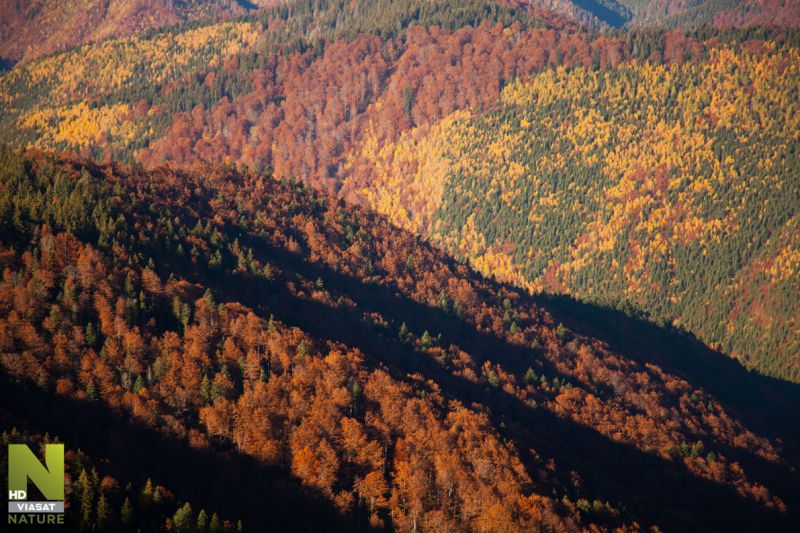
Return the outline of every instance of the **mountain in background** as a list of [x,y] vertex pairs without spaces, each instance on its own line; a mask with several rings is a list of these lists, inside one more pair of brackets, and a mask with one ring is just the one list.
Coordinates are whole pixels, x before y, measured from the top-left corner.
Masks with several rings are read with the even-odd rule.
[[672,27],[693,28],[701,26],[730,27],[769,26],[787,28],[797,28],[800,23],[800,4],[795,0],[532,0],[534,4],[543,6],[594,26],[601,25],[613,27]]
[[467,258],[482,272],[539,292],[570,294],[584,300],[648,317],[658,323],[687,330],[763,373],[800,381],[800,308],[794,295],[800,293],[800,199],[797,90],[800,85],[798,48],[755,41],[732,46],[690,46],[687,51],[673,51],[669,36],[664,54],[672,64],[624,63],[613,69],[550,70],[505,86],[497,104],[487,111],[457,111],[428,128],[420,127],[375,151],[369,135],[344,182],[345,191],[358,196],[400,225],[425,235],[457,257]]
[[[9,0],[0,4],[0,65],[8,68],[19,61],[28,61],[82,44],[109,38],[130,36],[138,32],[172,26],[193,21],[223,20],[279,5],[292,9],[294,1],[262,0],[81,0],[66,2],[50,0]],[[796,29],[800,23],[800,4],[795,0],[549,0],[504,0],[499,3],[521,7],[536,6],[594,26],[603,25],[613,27],[675,27],[692,28],[704,25],[720,27],[745,27],[761,25]],[[304,9],[302,3],[296,8]]]
[[170,26],[190,21],[229,18],[262,7],[276,4],[277,0],[256,0],[250,1],[228,0],[71,0],[66,2],[58,0],[9,0],[0,3],[0,61],[7,67],[19,61],[29,61],[85,43],[116,37],[124,37],[142,31]]

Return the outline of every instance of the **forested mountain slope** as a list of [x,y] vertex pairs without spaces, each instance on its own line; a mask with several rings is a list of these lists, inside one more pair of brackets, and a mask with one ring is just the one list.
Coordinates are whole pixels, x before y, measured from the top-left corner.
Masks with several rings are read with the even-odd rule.
[[368,201],[400,224],[427,235],[455,255],[468,258],[482,272],[541,291],[570,294],[601,305],[642,312],[659,323],[685,328],[762,372],[798,381],[800,377],[800,258],[798,223],[800,189],[798,101],[800,85],[800,56],[796,47],[754,42],[741,47],[712,49],[703,58],[669,66],[635,62],[608,71],[554,69],[504,88],[499,105],[486,112],[461,111],[428,128],[418,128],[377,152],[369,140],[357,161],[372,160],[371,171],[354,173],[344,187],[367,194]]
[[[564,55],[590,54],[591,35],[542,27],[546,22],[527,11],[475,0],[386,2],[317,2],[268,10],[255,17],[224,23],[178,28],[85,46],[15,68],[1,77],[3,140],[90,153],[95,156],[127,160],[137,158],[156,163],[166,160],[184,164],[204,158],[218,160],[225,156],[252,166],[279,166],[281,174],[307,175],[308,181],[342,176],[336,164],[357,135],[357,125],[370,104],[389,89],[387,77],[395,62],[405,51],[417,53],[417,47],[409,45],[405,32],[414,24],[444,28],[439,39],[451,47],[446,56],[439,52],[440,61],[455,61],[454,73],[471,86],[459,99],[462,106],[497,97],[500,78],[567,61]],[[468,71],[458,64],[463,47],[476,48],[470,59],[511,48],[508,65],[482,82],[478,64],[470,63]],[[413,94],[401,87],[385,122],[394,124]],[[516,46],[508,31],[503,42],[495,44],[498,32],[516,22],[515,30],[530,29]],[[397,80],[410,88],[440,65],[423,61],[416,80]],[[181,112],[194,112],[193,131],[185,132]],[[448,78],[430,86],[431,98],[438,96]],[[455,110],[458,102],[446,102],[444,112]],[[296,134],[281,140],[274,136],[283,132]],[[167,136],[164,147],[150,145]],[[408,126],[406,120],[394,127],[394,131]],[[411,35],[425,35],[417,25]],[[278,155],[272,144],[285,145]],[[216,131],[227,121],[226,132]],[[297,154],[311,151],[312,158]],[[231,106],[246,105],[240,112]]]
[[[96,471],[73,463],[70,502],[99,502],[101,494],[116,510],[131,493],[148,493],[137,505],[150,505],[154,485],[165,485],[172,495],[159,506],[161,520],[195,521],[199,506],[252,530],[314,528],[505,531],[660,527],[665,530],[788,529],[797,521],[798,386],[747,373],[739,365],[683,335],[575,301],[534,298],[520,290],[485,279],[385,219],[290,180],[220,168],[190,173],[122,167],[4,150],[0,159],[0,360],[4,382],[3,423],[18,425],[28,434],[59,434],[70,449],[86,447]],[[106,475],[142,487],[151,476],[151,489],[123,489],[95,480]],[[99,513],[92,506],[85,527],[100,530]],[[224,476],[209,484],[195,482],[203,475]],[[86,421],[64,428],[64,420]]]
[[148,166],[190,167],[207,162],[231,162],[320,185],[388,215],[392,221],[431,238],[485,273],[536,290],[563,293],[687,330],[759,371],[797,381],[799,377],[798,277],[796,232],[797,194],[797,33],[768,30],[644,30],[612,35],[585,31],[565,19],[521,2],[413,2],[312,2],[268,8],[255,16],[223,23],[188,26],[90,45],[19,66],[0,77],[0,136],[12,145],[74,151],[103,160],[139,161]]
[[245,13],[262,5],[276,4],[275,0],[238,1],[234,0],[9,0],[0,3],[0,63],[10,66],[19,61],[28,61],[81,44],[113,37],[123,37],[142,31],[198,20],[227,18]]

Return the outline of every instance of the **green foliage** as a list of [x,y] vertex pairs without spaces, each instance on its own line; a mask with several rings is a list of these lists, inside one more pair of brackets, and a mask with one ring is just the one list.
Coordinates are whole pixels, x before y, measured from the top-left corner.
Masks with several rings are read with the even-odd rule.
[[185,331],[188,326],[191,320],[191,308],[188,303],[183,302],[180,298],[176,296],[173,300],[172,310],[175,317],[179,322]]
[[131,390],[135,393],[139,393],[144,387],[144,381],[141,375],[137,375]]
[[487,382],[491,388],[495,389],[499,388],[500,384],[500,380],[498,375],[494,369],[488,369],[485,373],[485,375]]
[[[24,250],[31,266],[17,273],[7,269],[3,309],[20,308],[4,325],[19,323],[27,302],[15,295],[16,287],[32,287],[50,272],[36,265],[39,256],[55,264],[51,290],[33,310],[44,318],[55,304],[62,305],[62,329],[71,323],[65,285],[72,276],[92,289],[79,289],[74,296],[87,302],[78,312],[104,332],[104,351],[97,355],[79,344],[85,330],[75,328],[76,345],[65,349],[81,354],[80,366],[60,370],[51,345],[50,321],[30,320],[31,339],[15,338],[13,343],[46,345],[40,360],[50,382],[74,386],[70,394],[82,399],[81,388],[96,382],[99,399],[143,419],[154,414],[185,435],[188,429],[203,432],[215,453],[245,454],[254,459],[275,441],[274,453],[284,453],[273,437],[286,438],[293,472],[309,481],[327,469],[328,487],[354,486],[353,502],[398,497],[384,483],[390,479],[417,479],[418,504],[426,506],[431,469],[421,466],[431,458],[459,472],[461,462],[494,465],[466,496],[507,483],[521,489],[506,494],[513,502],[529,498],[533,478],[526,475],[515,448],[531,450],[540,439],[559,441],[563,425],[590,439],[577,450],[600,449],[624,438],[618,449],[638,455],[643,445],[704,439],[723,451],[732,437],[745,444],[740,454],[777,453],[768,439],[752,434],[738,422],[717,426],[718,420],[730,420],[713,382],[690,383],[653,363],[647,365],[590,339],[577,318],[570,318],[592,349],[553,342],[557,320],[535,300],[512,288],[483,279],[417,239],[357,210],[329,228],[320,222],[335,217],[334,211],[319,212],[321,194],[291,186],[272,180],[246,188],[252,177],[233,175],[228,182],[214,176],[163,172],[117,177],[111,203],[127,205],[125,228],[134,237],[100,253],[90,244],[35,228],[41,237]],[[262,244],[280,269],[280,292],[274,283],[251,295],[252,311],[236,301],[237,292],[264,283],[256,275],[238,270],[229,274],[244,285],[228,289],[223,280],[209,285],[204,263],[174,262],[163,242],[184,239],[205,258],[215,232],[219,243]],[[146,532],[170,524],[177,531],[201,527],[202,521],[185,503],[188,494],[173,494],[148,480],[133,509],[120,513]],[[125,326],[124,299],[150,300],[160,316],[128,326],[123,336],[106,326]],[[414,460],[404,472],[384,463],[393,441],[421,447],[428,459]],[[308,290],[321,271],[335,293],[346,293],[356,304],[308,301]],[[325,322],[312,338],[293,325],[264,320],[271,310],[285,312],[281,300],[297,306],[294,317],[303,325]],[[389,324],[401,324],[399,331],[411,337],[404,320],[417,332],[429,327],[420,340],[430,353],[384,340],[392,335]],[[97,475],[85,469],[84,481],[93,488],[86,524],[99,523]],[[401,284],[393,274],[413,248],[420,274]],[[730,486],[742,486],[755,476],[747,465],[747,475],[725,468],[713,479]],[[703,460],[667,465],[664,474],[705,475]],[[195,302],[195,323],[182,335],[174,332],[176,321],[186,324],[183,299]],[[361,220],[359,248],[340,241],[345,221],[356,227]],[[687,391],[694,391],[703,403],[713,397],[720,414],[708,417],[701,401],[689,405]],[[364,352],[332,339],[350,327]],[[371,454],[373,488],[356,461],[361,453]],[[297,243],[319,253],[319,263],[307,262],[294,251]],[[148,394],[128,394],[129,383],[147,375]],[[532,355],[524,340],[547,339],[547,353]],[[312,443],[299,427],[316,419],[313,432],[331,436]],[[61,240],[74,248],[70,262],[56,264]],[[541,456],[568,463],[572,447],[560,454],[556,445]],[[253,379],[268,365],[274,365],[274,378],[264,386]],[[509,521],[508,530],[535,529],[539,521],[521,522]],[[240,217],[235,208],[240,194],[253,201],[241,210],[253,218]],[[541,387],[518,386],[522,376],[532,385],[538,376],[528,364],[537,366]],[[464,301],[462,319],[443,313]],[[83,262],[93,254],[104,279]],[[20,372],[12,356],[2,358],[5,369]],[[704,447],[686,446],[685,453],[702,458]],[[303,239],[317,227],[322,244]],[[138,362],[132,356],[142,339],[145,352]],[[225,195],[202,189],[211,180]],[[205,203],[213,203],[220,217],[210,217]],[[443,485],[432,496],[445,498],[449,489]],[[383,266],[396,248],[396,265]],[[393,464],[405,452],[395,444]],[[314,457],[314,452],[328,448],[327,459]],[[296,212],[287,214],[289,201],[297,200]],[[425,448],[433,438],[438,442],[435,453]],[[497,509],[490,508],[484,518],[495,520]],[[686,422],[671,427],[676,412]],[[540,425],[557,414],[561,423]],[[348,276],[320,268],[334,265]],[[374,260],[374,275],[367,277],[368,264]],[[509,333],[511,323],[521,328],[513,337]],[[394,296],[381,301],[382,287]],[[619,401],[623,391],[636,402]],[[576,391],[559,395],[572,382]],[[568,498],[565,509],[577,521]],[[307,414],[291,415],[302,404]],[[132,200],[123,185],[138,192]],[[670,495],[659,490],[645,496]],[[465,480],[476,473],[467,467]],[[402,513],[401,503],[390,512]]]
[[87,473],[86,470],[82,470],[77,483],[77,490],[80,506],[80,528],[83,530],[88,530],[92,528],[94,512],[94,489]]
[[305,356],[309,355],[310,352],[307,344],[306,344],[305,340],[302,340],[298,345],[296,349],[296,355],[301,356]]
[[536,338],[531,341],[530,347],[535,353],[540,354],[543,349],[543,347],[540,339]]
[[352,40],[364,34],[377,35],[385,39],[403,39],[406,29],[413,25],[434,26],[449,29],[455,29],[469,25],[477,26],[483,21],[508,25],[516,21],[535,27],[542,24],[522,10],[503,6],[499,3],[480,0],[458,0],[454,1],[432,0],[411,0],[399,2],[392,0],[358,0],[354,2],[347,0],[313,0],[277,7],[249,18],[263,23],[276,17],[286,23],[278,30],[269,34],[270,41],[285,48],[303,49],[310,47],[318,47],[341,38]]
[[565,327],[563,323],[558,323],[556,330],[556,335],[559,340],[564,341],[568,341],[571,337],[569,330]]
[[[483,273],[523,285],[535,291],[564,292],[598,306],[618,309],[632,316],[692,332],[707,344],[730,354],[763,373],[800,381],[800,367],[792,358],[800,350],[799,301],[789,296],[800,291],[800,222],[795,211],[800,202],[800,162],[797,134],[798,73],[787,65],[797,63],[798,49],[771,43],[762,55],[751,54],[738,44],[714,48],[698,61],[669,67],[639,62],[600,71],[583,70],[543,72],[528,83],[510,83],[504,90],[502,104],[487,111],[457,118],[445,131],[442,152],[450,171],[441,188],[441,204],[433,215],[431,238],[456,256],[469,258]],[[637,53],[646,53],[647,40],[638,33],[630,37]]]
[[[125,473],[128,469],[109,464],[109,459],[105,456],[101,459],[86,454],[78,447],[49,434],[32,434],[14,429],[0,432],[0,446],[5,448],[9,443],[26,444],[34,451],[46,444],[63,443],[70,451],[65,455],[66,491],[66,522],[70,531],[162,531],[168,515],[173,510],[164,503],[172,500],[172,495],[148,479],[136,498],[132,502],[131,495],[136,493],[133,483],[114,477]],[[213,513],[213,519],[209,521],[209,514],[202,509],[194,522],[189,502],[175,512],[178,524],[183,524],[183,517],[189,517],[188,527],[181,530],[199,533],[210,532],[222,533],[225,529],[217,513]],[[7,478],[7,464],[0,462],[0,475]],[[10,411],[3,407],[3,417],[7,417]],[[167,497],[162,497],[162,492],[166,493]]]
[[35,169],[27,166],[21,153],[6,147],[0,147],[0,230],[5,234],[17,234],[22,238],[30,236],[37,225],[47,224],[55,229],[69,231],[85,238],[109,237],[111,232],[110,209],[107,197],[108,193],[106,185],[92,176],[84,169],[78,179],[74,179],[55,169],[53,161],[45,161]]
[[108,529],[112,522],[111,510],[108,502],[104,494],[101,493],[97,501],[96,514],[96,529],[100,530],[104,530]]
[[425,349],[429,348],[434,344],[434,340],[430,334],[426,329],[423,333],[421,339],[420,337],[420,342],[423,349]]
[[398,331],[398,337],[401,341],[402,342],[408,342],[409,330],[405,322],[403,322],[400,327]]
[[[329,44],[340,39],[353,40],[365,34],[403,40],[409,26],[420,25],[454,29],[487,21],[507,25],[516,22],[532,27],[541,25],[525,11],[483,0],[433,1],[312,0],[307,2],[287,2],[235,21],[194,23],[142,33],[133,37],[87,44],[54,56],[43,58],[0,75],[0,94],[8,95],[0,121],[0,140],[22,146],[36,143],[58,150],[83,149],[95,157],[133,162],[136,154],[169,129],[172,115],[198,108],[209,109],[223,99],[233,99],[254,90],[251,73],[257,69],[274,75],[277,56],[297,52],[319,57]],[[105,136],[93,135],[99,123],[107,123],[125,122]],[[152,112],[141,115],[130,112],[142,103]]]

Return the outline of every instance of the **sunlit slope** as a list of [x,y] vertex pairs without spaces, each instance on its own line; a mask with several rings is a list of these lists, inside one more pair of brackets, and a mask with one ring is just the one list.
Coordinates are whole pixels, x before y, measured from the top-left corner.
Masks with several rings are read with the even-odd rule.
[[109,38],[129,36],[141,31],[205,19],[220,19],[243,14],[258,7],[275,4],[275,0],[259,0],[243,2],[224,0],[71,0],[67,2],[59,0],[21,0],[4,2],[0,7],[0,60],[12,64],[18,61],[27,62],[51,53],[89,42],[94,42]]
[[320,2],[269,9],[243,20],[183,27],[97,43],[24,64],[0,76],[0,139],[13,145],[75,152],[100,159],[187,168],[209,162],[243,165],[327,188],[389,214],[396,223],[433,238],[483,271],[534,290],[563,291],[591,301],[645,312],[656,321],[677,324],[771,375],[796,376],[797,313],[788,295],[796,282],[793,233],[788,224],[798,203],[791,184],[796,136],[797,61],[794,32],[640,31],[617,35],[594,34],[514,2],[415,2]]
[[[242,118],[224,109],[204,133],[186,132],[178,144],[213,138],[224,129],[224,145],[233,147],[229,156],[248,164],[270,164],[271,132],[264,149],[240,151],[234,146],[241,127],[229,123],[234,119],[256,124],[292,94],[292,77],[300,77],[337,42],[346,55],[356,56],[364,48],[355,42],[360,37],[373,43],[371,52],[389,62],[401,47],[409,25],[430,25],[452,30],[485,22],[509,25],[523,20],[529,27],[544,24],[525,9],[506,5],[515,3],[472,0],[449,2],[418,0],[398,3],[385,0],[378,2],[311,2],[296,6],[288,2],[236,21],[187,25],[94,43],[19,65],[0,76],[0,140],[16,145],[79,152],[105,159],[134,160],[155,140],[168,135],[167,146],[176,144],[170,125],[176,124],[176,113],[203,110],[211,111],[254,92],[260,99]],[[366,95],[358,94],[359,85],[348,84],[342,87],[345,97],[357,100],[361,112],[373,93],[384,89],[380,79]],[[155,162],[187,163],[187,158],[173,152],[150,157]],[[336,57],[341,62],[324,67],[351,72],[360,64],[345,65],[345,57]],[[201,147],[196,147],[201,159],[217,159]],[[313,76],[298,85],[313,88],[316,84]]]
[[412,131],[395,144],[361,156],[372,157],[376,179],[362,191],[367,201],[401,224],[427,234],[451,252],[468,259],[482,271],[536,290],[568,293],[599,304],[646,312],[655,321],[684,328],[765,373],[798,380],[800,343],[798,292],[800,288],[800,244],[797,215],[800,199],[798,99],[800,59],[797,49],[766,44],[739,49],[715,49],[704,59],[672,67],[634,63],[603,71],[557,69],[539,74],[529,83],[511,83],[503,90],[501,103],[487,112],[469,111],[456,113],[431,128]]
[[55,55],[17,67],[0,78],[0,96],[3,108],[4,141],[78,151],[101,145],[117,151],[134,150],[158,134],[166,119],[169,106],[161,92],[169,83],[201,68],[219,66],[224,61],[255,46],[259,41],[258,29],[251,23],[220,23],[179,32],[165,32],[149,37],[143,35],[83,46],[67,53]]

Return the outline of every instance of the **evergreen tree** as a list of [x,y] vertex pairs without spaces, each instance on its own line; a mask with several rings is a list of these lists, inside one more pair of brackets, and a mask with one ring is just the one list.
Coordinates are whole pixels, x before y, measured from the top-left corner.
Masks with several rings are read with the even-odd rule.
[[152,506],[153,502],[153,497],[154,489],[152,481],[149,478],[146,483],[139,496],[138,503],[138,508],[145,514],[149,511]]
[[132,389],[134,393],[139,393],[144,387],[144,383],[143,379],[141,375],[137,375],[137,376]]
[[97,503],[96,516],[96,523],[97,529],[103,530],[107,529],[111,522],[110,508],[104,494],[101,493]]
[[91,529],[92,525],[93,508],[94,506],[92,485],[86,470],[82,470],[77,483],[78,495],[80,506],[80,528],[83,530]]
[[122,505],[120,513],[120,517],[122,524],[127,527],[131,527],[133,523],[134,518],[134,514],[132,504],[131,506],[130,497],[126,496]]
[[196,525],[196,530],[200,533],[204,533],[208,530],[209,526],[209,521],[208,516],[205,510],[201,509],[198,515]]
[[405,322],[403,322],[400,327],[399,329],[398,336],[401,341],[406,342],[408,337],[409,331],[409,330]]
[[212,515],[209,526],[210,533],[223,533],[224,529],[219,517],[215,511]]
[[569,336],[569,332],[562,322],[557,325],[556,332],[556,334],[559,339],[563,341],[569,340],[570,334]]
[[97,395],[96,388],[94,384],[93,380],[90,380],[86,387],[86,395],[89,399],[93,400],[97,400]]
[[489,385],[493,388],[498,388],[500,384],[500,380],[499,377],[494,369],[489,369],[486,373],[486,378]]
[[301,357],[306,356],[309,354],[309,350],[305,340],[301,340],[296,349],[296,354]]
[[88,347],[95,347],[97,341],[97,337],[93,323],[89,322],[85,329],[85,341]]
[[173,523],[175,531],[180,532],[187,532],[191,530],[192,526],[192,519],[193,515],[190,503],[186,502],[183,506],[178,509],[173,516]]
[[425,330],[421,338],[421,344],[424,350],[432,346],[433,342],[432,338],[430,334],[427,330]]
[[207,375],[204,375],[201,382],[200,389],[200,396],[202,400],[206,404],[212,403],[212,386],[210,381]]

